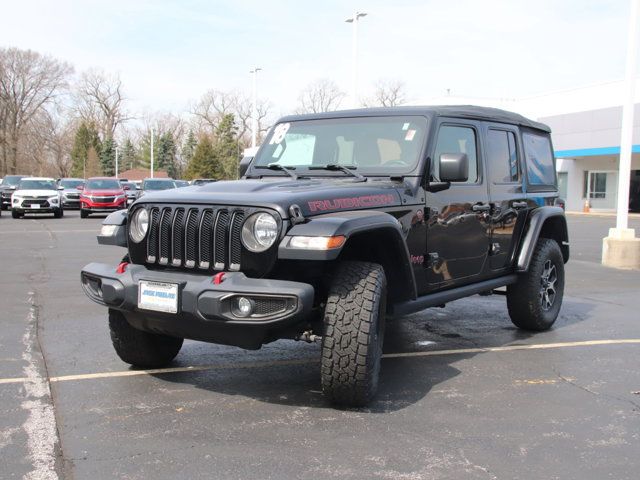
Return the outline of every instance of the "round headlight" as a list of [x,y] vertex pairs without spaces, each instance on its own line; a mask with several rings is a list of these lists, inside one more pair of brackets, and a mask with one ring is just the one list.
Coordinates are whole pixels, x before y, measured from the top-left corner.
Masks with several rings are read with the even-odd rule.
[[242,241],[244,246],[249,250],[253,252],[261,252],[266,250],[273,245],[277,238],[278,232],[278,225],[276,220],[271,214],[264,212],[251,215],[244,223],[242,231]]
[[149,223],[149,216],[148,211],[144,208],[139,208],[134,214],[131,220],[129,232],[131,238],[136,244],[142,241],[146,235],[148,229]]

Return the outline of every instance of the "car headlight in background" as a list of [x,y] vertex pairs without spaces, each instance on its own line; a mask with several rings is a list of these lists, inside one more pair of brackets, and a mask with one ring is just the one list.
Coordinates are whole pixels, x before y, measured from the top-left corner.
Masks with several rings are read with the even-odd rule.
[[129,232],[131,238],[135,243],[139,243],[145,238],[149,225],[149,215],[147,209],[141,208],[135,212],[131,220]]
[[59,202],[59,197],[55,196],[56,197],[50,197],[48,200],[50,204],[52,204],[57,205]]
[[264,212],[251,215],[245,222],[242,229],[242,243],[247,249],[253,252],[261,252],[266,250],[274,244],[277,238],[278,232],[278,225],[276,220],[271,214]]

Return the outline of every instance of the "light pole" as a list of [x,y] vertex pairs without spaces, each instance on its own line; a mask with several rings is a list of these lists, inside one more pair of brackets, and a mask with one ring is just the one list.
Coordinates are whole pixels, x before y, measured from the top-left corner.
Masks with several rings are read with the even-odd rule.
[[351,99],[352,107],[354,108],[358,107],[358,49],[357,36],[359,19],[367,15],[365,12],[355,12],[352,17],[346,19],[346,23],[352,23],[352,62],[351,85]]
[[116,179],[118,178],[119,174],[119,150],[117,145],[115,148],[115,175]]
[[151,133],[150,154],[150,178],[154,178],[154,130],[152,126],[151,129]]
[[256,148],[257,134],[258,125],[257,94],[257,73],[262,70],[260,67],[253,67],[255,68],[248,73],[252,73],[252,131],[251,144],[252,148]]
[[621,268],[633,268],[640,269],[640,239],[635,237],[635,230],[628,227],[629,192],[632,151],[635,88],[637,69],[638,43],[638,27],[640,11],[640,0],[630,0],[630,9],[626,64],[625,90],[622,119],[618,178],[617,218],[616,228],[610,228],[608,237],[603,238],[602,263],[609,266]]

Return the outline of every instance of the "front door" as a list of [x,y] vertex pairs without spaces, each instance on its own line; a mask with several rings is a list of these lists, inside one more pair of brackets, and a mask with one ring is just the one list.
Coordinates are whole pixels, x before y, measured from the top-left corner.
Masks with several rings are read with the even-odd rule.
[[489,227],[490,209],[479,138],[480,138],[480,122],[441,119],[439,123],[434,150],[430,155],[432,168],[430,175],[431,181],[439,181],[438,160],[445,153],[466,154],[469,161],[469,174],[467,182],[454,182],[448,190],[426,194],[427,230],[427,254],[424,260],[425,276],[430,290],[433,290],[474,281],[485,269],[489,245],[490,225]]

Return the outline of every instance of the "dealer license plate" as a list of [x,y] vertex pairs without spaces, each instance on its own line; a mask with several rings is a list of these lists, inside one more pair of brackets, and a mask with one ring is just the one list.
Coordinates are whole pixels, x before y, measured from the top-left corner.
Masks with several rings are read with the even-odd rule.
[[140,280],[139,283],[138,308],[169,313],[177,313],[178,309],[178,284],[166,283],[150,281]]
[[34,209],[39,209],[40,207],[40,205],[38,204],[32,204],[27,208]]

